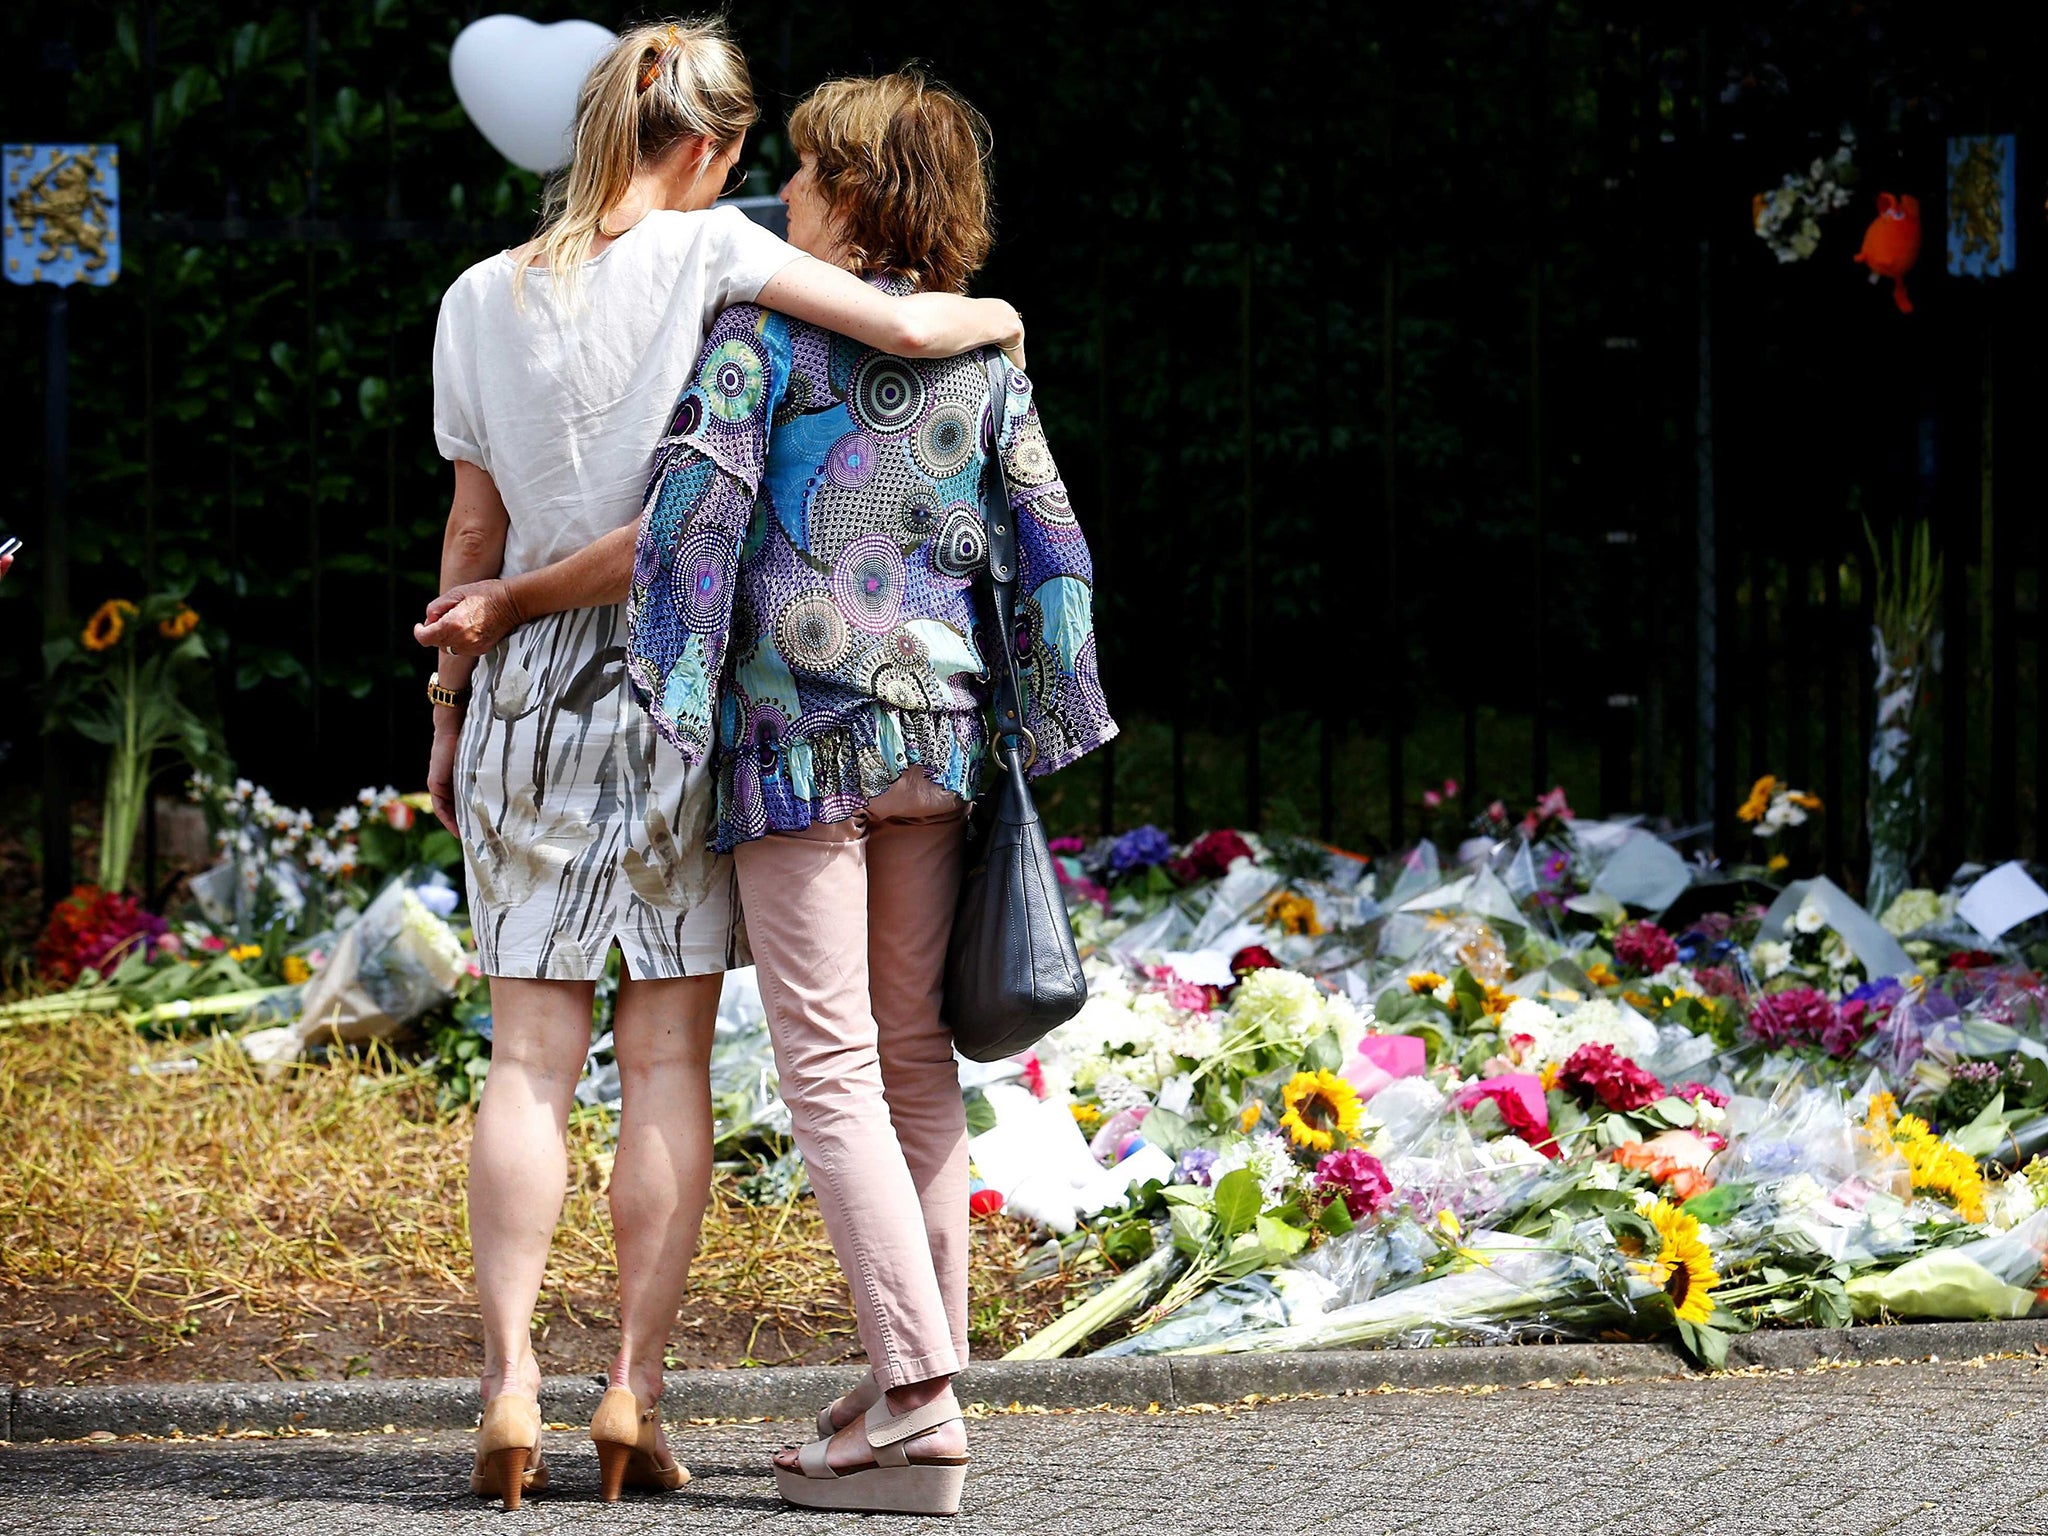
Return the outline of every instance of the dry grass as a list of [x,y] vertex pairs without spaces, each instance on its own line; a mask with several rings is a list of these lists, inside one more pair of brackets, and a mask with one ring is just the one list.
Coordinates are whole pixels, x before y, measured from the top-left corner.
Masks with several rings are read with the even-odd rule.
[[[136,1320],[146,1341],[166,1345],[234,1312],[287,1315],[339,1299],[373,1298],[385,1306],[461,1303],[471,1294],[463,1193],[470,1115],[442,1116],[429,1072],[382,1056],[303,1066],[269,1082],[232,1049],[202,1053],[196,1072],[135,1072],[135,1066],[185,1057],[189,1044],[147,1042],[113,1020],[88,1018],[0,1032],[0,1116],[9,1144],[0,1164],[0,1286],[20,1292],[59,1287],[103,1295]],[[843,1283],[812,1199],[761,1208],[740,1202],[722,1179],[707,1218],[691,1293],[812,1340],[852,1334]],[[551,1254],[545,1304],[603,1309],[612,1289],[612,1247],[603,1191],[610,1164],[609,1129],[592,1116],[572,1127],[570,1191]],[[1065,1306],[1073,1278],[1058,1274],[1026,1287],[1016,1277],[1030,1240],[1020,1222],[978,1222],[973,1282],[977,1353],[1002,1350]]]

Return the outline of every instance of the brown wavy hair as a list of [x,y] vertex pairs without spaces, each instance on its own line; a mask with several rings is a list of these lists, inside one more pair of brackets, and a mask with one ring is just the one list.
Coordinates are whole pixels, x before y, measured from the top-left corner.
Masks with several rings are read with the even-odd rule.
[[833,215],[837,234],[856,271],[907,275],[926,290],[964,292],[970,276],[984,264],[993,241],[993,213],[987,169],[992,134],[984,117],[959,95],[910,67],[886,76],[828,81],[800,102],[789,118],[789,140],[797,155],[813,157],[817,185]]

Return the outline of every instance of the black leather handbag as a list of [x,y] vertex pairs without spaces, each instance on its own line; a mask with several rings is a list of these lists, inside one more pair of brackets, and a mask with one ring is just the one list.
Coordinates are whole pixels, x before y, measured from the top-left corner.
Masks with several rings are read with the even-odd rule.
[[[1024,722],[1014,646],[1018,554],[1010,486],[998,446],[990,446],[987,474],[988,574],[999,663],[991,669],[992,706],[987,783],[973,813],[967,862],[945,968],[945,1009],[959,1052],[973,1061],[995,1061],[1024,1051],[1076,1014],[1086,999],[1086,984],[1059,880],[1025,775],[1037,748]],[[998,438],[1007,386],[1003,367],[992,350],[984,356]]]

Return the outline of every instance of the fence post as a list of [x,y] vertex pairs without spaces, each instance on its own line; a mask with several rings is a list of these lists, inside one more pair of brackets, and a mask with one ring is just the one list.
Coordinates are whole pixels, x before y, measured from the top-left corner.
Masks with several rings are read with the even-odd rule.
[[[45,298],[45,435],[46,477],[42,558],[44,581],[44,634],[68,633],[72,624],[68,571],[67,466],[68,444],[68,288],[42,284]],[[63,734],[52,730],[43,735],[43,898],[46,911],[64,899],[72,887],[70,788]]]

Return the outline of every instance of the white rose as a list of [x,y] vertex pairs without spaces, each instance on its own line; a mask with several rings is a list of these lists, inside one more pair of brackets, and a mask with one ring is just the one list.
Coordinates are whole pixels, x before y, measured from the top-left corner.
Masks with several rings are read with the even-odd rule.
[[1762,979],[1769,980],[1781,975],[1790,968],[1792,957],[1790,943],[1766,940],[1757,942],[1751,952],[1751,958]]
[[1793,928],[1803,934],[1812,934],[1820,932],[1827,926],[1825,916],[1817,905],[1809,898],[1802,902],[1793,917]]

